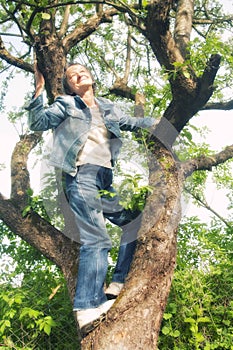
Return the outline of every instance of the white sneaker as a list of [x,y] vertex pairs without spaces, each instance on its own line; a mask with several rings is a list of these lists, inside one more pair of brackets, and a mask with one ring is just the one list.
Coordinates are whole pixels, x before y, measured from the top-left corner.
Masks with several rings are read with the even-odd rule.
[[104,303],[100,305],[99,306],[98,308],[101,312],[101,314],[106,314],[109,309],[111,308],[115,301],[116,300],[109,300]]
[[112,282],[105,291],[105,293],[107,297],[109,300],[114,299],[118,298],[117,297],[120,293],[124,285],[123,283],[113,282]]
[[77,317],[77,319],[80,329],[85,326],[85,325],[90,323],[99,318],[101,314],[101,312],[99,308],[92,308],[88,309],[85,309],[77,311],[76,315]]
[[96,308],[92,308],[80,310],[77,311],[76,314],[77,319],[81,333],[83,337],[85,336],[100,324],[104,319],[108,310],[110,309],[113,304],[115,300],[109,300],[104,303],[100,305]]

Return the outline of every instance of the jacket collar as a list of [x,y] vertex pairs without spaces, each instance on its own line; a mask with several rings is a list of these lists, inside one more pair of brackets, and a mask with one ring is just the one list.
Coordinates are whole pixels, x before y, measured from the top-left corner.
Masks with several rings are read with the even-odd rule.
[[[95,99],[98,104],[100,108],[100,109],[105,111],[107,110],[111,110],[113,106],[113,104],[110,100],[100,97],[96,98]],[[75,101],[78,105],[80,109],[83,109],[88,108],[88,107],[81,97],[79,95],[75,95],[74,97]]]

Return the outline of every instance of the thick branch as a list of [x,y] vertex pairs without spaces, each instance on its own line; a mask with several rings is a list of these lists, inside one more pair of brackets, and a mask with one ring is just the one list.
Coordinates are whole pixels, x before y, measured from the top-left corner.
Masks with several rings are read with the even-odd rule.
[[62,38],[64,34],[65,35],[66,32],[68,27],[68,23],[70,12],[71,5],[67,5],[65,9],[65,11],[62,22],[59,33],[58,32],[58,37],[61,38]]
[[111,93],[115,94],[115,95],[130,99],[136,102],[136,97],[135,93],[133,93],[131,88],[128,85],[128,80],[130,72],[130,68],[131,60],[130,61],[131,55],[131,33],[130,28],[129,28],[127,40],[127,52],[125,64],[124,75],[122,78],[118,76],[116,71],[106,62],[108,66],[113,72],[116,78],[116,79],[112,87],[109,89]]
[[202,110],[232,110],[233,108],[233,100],[229,100],[231,101],[225,102],[209,103],[204,106],[203,106]]
[[26,62],[22,59],[11,55],[7,50],[5,47],[1,37],[0,38],[0,58],[1,58],[5,61],[11,65],[15,66],[15,67],[23,69],[25,71],[30,72],[34,72],[33,65],[32,65]]
[[76,263],[78,252],[78,245],[70,240],[58,230],[35,213],[32,213],[25,218],[23,218],[20,210],[15,207],[11,200],[6,200],[0,193],[0,218],[11,230],[13,232],[34,247],[39,250],[42,254],[61,268],[67,280],[71,297],[73,296],[76,276],[76,270],[77,268]]
[[130,27],[128,27],[127,45],[127,52],[125,66],[125,70],[124,77],[126,84],[128,81],[130,73],[131,59],[131,45],[132,37]]
[[227,161],[228,160],[233,158],[233,145],[229,146],[227,146],[224,150],[216,154],[209,156],[204,156],[204,155],[194,159],[192,159],[188,161],[181,164],[181,166],[183,169],[184,176],[187,177],[191,175],[194,171],[199,170],[212,170],[213,167],[223,163]]
[[213,87],[214,81],[220,65],[221,57],[221,56],[217,54],[213,54],[210,58],[209,62],[208,62],[201,79],[200,84],[200,88],[198,96],[198,98],[200,102],[198,110],[208,101],[212,94],[214,89]]
[[[170,74],[170,81],[173,97],[172,101],[165,112],[164,117],[180,132],[190,119],[207,103],[213,92],[213,88],[214,80],[220,64],[220,55],[212,55],[200,80],[197,76],[195,72],[190,66],[184,65],[184,53],[180,51],[180,48],[172,37],[170,30],[169,16],[173,1],[152,1],[148,7],[148,15],[146,21],[146,30],[145,34],[148,39],[155,54],[160,64],[165,67]],[[189,26],[185,27],[186,33],[190,34],[191,28],[192,1],[187,1],[183,0],[179,3],[189,9]],[[183,11],[181,15],[185,16],[187,12]],[[182,24],[179,28],[181,32]],[[179,22],[177,19],[177,27]]]
[[27,166],[28,157],[31,151],[38,143],[41,139],[41,133],[32,133],[34,134],[23,135],[20,140],[16,145],[12,154],[11,161],[11,198],[16,205],[21,209],[26,205],[28,196],[26,191],[30,188],[30,176],[28,171]]
[[115,95],[123,97],[134,101],[135,99],[135,95],[132,91],[132,89],[125,83],[124,78],[120,78],[120,77],[116,79],[116,80],[111,88],[109,88],[110,93],[115,94]]
[[231,15],[227,16],[224,16],[221,18],[210,19],[206,18],[193,18],[193,24],[204,25],[209,24],[209,25],[213,24],[228,23],[230,22],[231,23],[233,19],[233,16]]
[[205,70],[201,78],[195,81],[195,77],[190,76],[190,77],[183,74],[183,71],[179,72],[174,80],[171,80],[172,89],[173,93],[173,99],[171,103],[165,112],[164,116],[171,122],[178,132],[180,132],[190,119],[204,106],[211,96],[214,90],[213,86],[216,75],[219,68],[221,57],[217,54],[211,56],[210,60],[207,63]]
[[168,70],[174,70],[173,63],[178,62],[183,63],[184,59],[182,55],[173,38],[169,28],[170,26],[169,19],[170,11],[172,7],[173,1],[165,1],[162,0],[158,1],[153,1],[148,7],[148,14],[145,22],[146,28],[144,34],[148,39],[153,50],[161,66],[163,66]]
[[178,1],[178,6],[176,16],[176,20],[174,36],[176,44],[185,60],[187,53],[187,44],[189,44],[192,27],[192,21],[194,10],[194,1],[192,0],[182,0]]
[[112,17],[118,13],[119,12],[115,9],[110,9],[101,13],[101,15],[97,14],[95,14],[91,17],[83,24],[76,27],[73,31],[73,32],[66,36],[63,40],[63,44],[66,51],[67,52],[69,52],[71,48],[81,41],[88,37],[91,33],[95,32],[98,27],[101,23],[106,23],[112,21]]

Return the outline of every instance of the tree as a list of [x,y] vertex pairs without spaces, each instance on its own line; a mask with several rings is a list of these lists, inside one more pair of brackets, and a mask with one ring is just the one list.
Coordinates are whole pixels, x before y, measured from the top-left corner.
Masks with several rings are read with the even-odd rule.
[[[94,69],[102,84],[107,73],[112,72],[113,82],[106,78],[106,84],[101,89],[102,95],[110,94],[131,100],[136,104],[135,114],[154,111],[163,113],[155,135],[145,135],[150,157],[149,168],[149,183],[154,189],[147,200],[139,233],[138,246],[126,286],[121,296],[109,313],[107,320],[81,342],[84,349],[155,349],[176,263],[176,235],[181,215],[180,201],[182,192],[186,179],[195,172],[208,171],[232,158],[233,154],[233,145],[226,145],[225,149],[217,153],[197,153],[193,155],[182,154],[180,159],[174,153],[174,148],[182,148],[178,138],[188,140],[190,136],[188,125],[193,116],[203,109],[232,109],[232,100],[225,101],[219,91],[231,83],[230,73],[226,82],[222,80],[223,75],[217,76],[222,57],[224,67],[229,70],[233,64],[228,43],[219,38],[219,34],[223,28],[232,28],[232,16],[223,14],[221,2],[191,1],[193,0],[165,1],[157,0],[133,2],[115,1],[24,1],[16,0],[10,2],[2,1],[0,51],[2,69],[9,65],[16,67],[25,72],[33,73],[32,49],[45,78],[48,103],[52,102],[55,96],[62,93],[62,77],[66,60],[85,53]],[[12,231],[37,249],[60,268],[66,280],[71,300],[73,297],[76,279],[76,259],[78,252],[78,246],[38,213],[32,210],[23,217],[22,212],[28,204],[30,189],[30,175],[27,169],[27,162],[29,154],[41,140],[42,134],[27,132],[21,134],[12,156],[11,175],[12,186],[10,199],[0,196],[0,218]],[[19,36],[25,45],[23,54],[14,53],[2,39],[10,35]],[[162,89],[157,89],[156,82],[163,85]],[[118,33],[118,41],[113,40]]]

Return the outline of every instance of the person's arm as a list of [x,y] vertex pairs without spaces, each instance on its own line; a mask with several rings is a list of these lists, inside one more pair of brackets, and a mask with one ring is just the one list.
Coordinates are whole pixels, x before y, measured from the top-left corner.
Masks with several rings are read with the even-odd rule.
[[159,122],[161,120],[150,117],[132,117],[123,113],[118,107],[114,106],[114,114],[118,117],[120,129],[126,131],[137,131],[137,129],[146,129],[148,130],[155,127]]
[[118,114],[119,118],[119,124],[121,130],[130,131],[135,131],[140,128],[148,130],[150,134],[154,136],[155,138],[159,140],[169,149],[174,142],[174,141],[178,136],[179,134],[173,125],[164,117],[157,119],[149,117],[140,118],[128,116],[122,113],[119,109],[114,107],[114,112]]
[[59,126],[66,118],[66,104],[65,99],[61,96],[56,98],[55,102],[50,106],[45,108],[43,103],[43,99],[42,95],[37,96],[39,97],[33,99],[30,104],[25,109],[29,111],[28,122],[29,128],[33,131],[45,131],[49,129],[53,129]]
[[37,64],[34,64],[35,70],[35,93],[29,105],[25,109],[29,111],[28,122],[29,128],[33,131],[44,131],[50,129],[55,128],[63,122],[66,117],[66,104],[64,99],[62,96],[57,98],[53,104],[46,108],[44,106],[42,93],[44,88],[45,82],[43,75],[39,70]]
[[45,81],[43,75],[38,68],[37,62],[35,60],[34,67],[35,84],[35,91],[34,98],[36,98],[40,95],[41,95],[44,89]]

